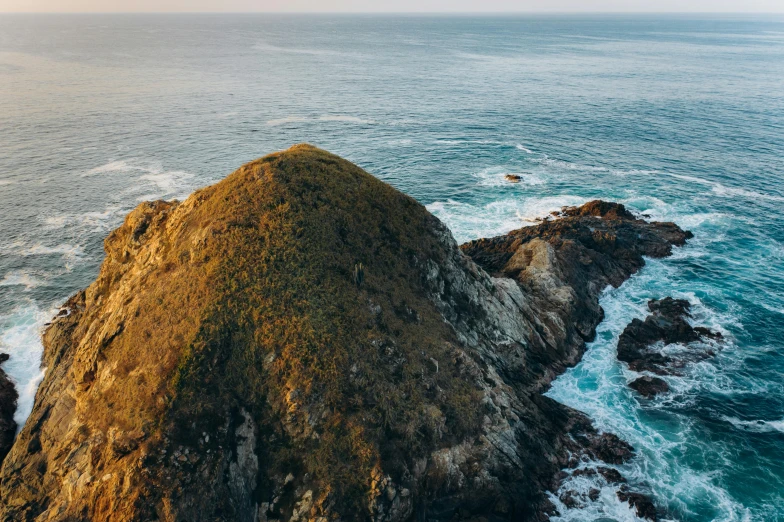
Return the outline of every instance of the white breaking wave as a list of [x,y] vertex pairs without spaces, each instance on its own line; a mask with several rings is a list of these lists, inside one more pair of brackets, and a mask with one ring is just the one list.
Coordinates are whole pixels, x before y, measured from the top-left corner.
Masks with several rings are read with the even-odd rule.
[[733,417],[723,416],[722,419],[739,429],[758,433],[779,432],[784,433],[784,419],[773,421],[754,420],[746,421]]
[[[539,157],[531,158],[530,161],[540,164],[545,168],[560,170],[606,173],[618,176],[651,175],[660,173],[660,171],[651,169],[623,169],[577,163],[559,159],[551,158],[546,154],[542,153]],[[537,153],[519,144],[515,147],[525,152],[526,154],[533,155]]]
[[42,281],[29,274],[28,272],[21,270],[8,272],[0,282],[0,287],[24,286],[27,291],[40,285]]
[[[191,181],[195,176],[191,173],[179,170],[165,170],[159,161],[138,161],[134,159],[127,160],[116,160],[89,170],[82,174],[82,178],[103,174],[127,174],[134,175],[133,181],[126,190],[124,194],[133,194],[142,191],[146,193],[142,196],[136,197],[137,201],[142,200],[172,198],[185,198],[192,190]],[[128,211],[119,205],[108,206],[104,213],[87,213],[77,216],[54,216],[48,224],[51,228],[56,228],[62,223],[66,223],[69,219],[82,220],[89,220],[102,219],[105,213],[107,218],[112,217],[119,211]],[[151,188],[154,192],[148,192]]]
[[[682,455],[696,438],[688,418],[665,408],[670,403],[688,404],[700,389],[713,389],[733,390],[737,388],[713,360],[687,366],[684,376],[668,377],[672,392],[640,407],[639,399],[626,383],[637,375],[615,359],[618,336],[633,318],[643,319],[648,313],[647,300],[669,295],[690,300],[695,323],[727,333],[725,352],[718,356],[732,358],[732,339],[724,326],[736,319],[706,307],[694,293],[680,291],[670,285],[676,268],[666,260],[647,260],[647,266],[619,288],[608,288],[599,301],[605,311],[605,320],[598,326],[596,340],[588,345],[588,350],[580,363],[555,380],[547,396],[585,412],[590,416],[599,430],[615,433],[636,448],[638,456],[619,468],[635,488],[649,491],[657,502],[677,511],[687,509],[691,505],[711,505],[714,510],[714,520],[725,522],[743,521],[750,517],[749,510],[736,502],[722,486],[721,476],[717,473],[695,470],[683,462]],[[613,493],[616,489],[603,483],[601,477],[591,477],[592,486],[603,492],[597,500],[574,509],[558,504],[561,516],[551,519],[560,522],[590,520],[605,517],[621,521],[637,519],[632,512],[626,513]],[[644,412],[648,408],[661,413],[653,420]],[[717,446],[705,450],[722,454],[729,449]],[[563,489],[574,489],[573,480],[568,480]]]
[[41,340],[41,331],[45,322],[55,314],[56,310],[43,311],[35,303],[16,308],[10,315],[0,316],[0,323],[4,327],[0,339],[0,351],[8,353],[10,357],[3,365],[4,370],[15,384],[19,396],[17,409],[14,418],[20,429],[32,410],[36,391],[44,375],[44,370],[41,366],[41,359],[43,351]]
[[540,159],[531,160],[546,165],[562,169],[595,172],[610,172],[610,168],[599,166],[594,166],[568,162],[568,161],[550,158],[545,155]]
[[60,255],[67,259],[72,260],[85,257],[84,248],[80,245],[75,245],[64,243],[51,247],[39,243],[29,246],[16,243],[10,246],[12,250],[15,254],[23,256],[54,255]]
[[189,180],[193,178],[193,174],[182,171],[167,171],[165,172],[150,172],[141,176],[140,179],[159,189],[160,193],[156,193],[158,198],[168,196],[176,195],[180,197],[187,195],[191,190],[187,189],[183,190]]
[[760,199],[769,201],[784,202],[784,197],[776,195],[757,192],[739,188],[729,187],[717,182],[693,176],[668,173],[665,172],[666,175],[679,179],[692,182],[711,187],[713,193],[720,196],[737,196],[752,199]]
[[765,303],[760,303],[762,307],[763,307],[769,311],[781,314],[784,314],[784,307],[777,307],[769,305]]
[[45,228],[50,229],[61,229],[71,225],[88,227],[95,232],[99,232],[107,229],[119,215],[127,210],[118,205],[110,205],[102,212],[87,212],[80,214],[63,214],[55,216],[50,216],[43,219]]
[[89,170],[81,175],[84,177],[108,173],[138,171],[149,172],[151,167],[145,166],[141,166],[130,164],[128,161],[122,160],[113,161]]
[[[520,172],[502,167],[489,167],[473,175],[480,180],[478,184],[482,186],[532,186],[545,184],[545,180],[535,174],[523,172]],[[520,182],[512,184],[504,177],[508,175],[514,175],[520,178]]]
[[459,243],[479,238],[498,236],[519,228],[535,224],[540,220],[549,216],[551,212],[560,210],[564,206],[573,206],[585,203],[588,199],[583,197],[567,195],[521,199],[513,198],[503,199],[481,206],[450,200],[443,202],[436,202],[426,205],[427,209],[447,225]]

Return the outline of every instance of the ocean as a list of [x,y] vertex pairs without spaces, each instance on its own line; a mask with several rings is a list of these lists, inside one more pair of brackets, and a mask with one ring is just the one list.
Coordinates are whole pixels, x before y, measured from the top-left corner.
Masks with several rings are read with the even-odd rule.
[[[458,241],[503,234],[562,207],[601,198],[618,201],[655,220],[670,220],[694,232],[695,238],[670,258],[652,261],[621,288],[606,290],[601,301],[607,315],[581,363],[554,381],[548,396],[589,414],[599,428],[618,434],[638,449],[635,459],[619,468],[637,489],[650,494],[668,521],[784,521],[784,16],[634,15],[559,16],[1,15],[0,19],[0,350],[12,356],[3,366],[21,390],[17,421],[27,418],[40,378],[41,328],[66,298],[94,280],[103,257],[102,241],[141,200],[180,198],[227,175],[243,163],[299,142],[309,142],[345,157],[420,201],[449,226]],[[726,339],[716,357],[686,366],[682,375],[666,377],[674,392],[644,401],[626,386],[635,375],[614,358],[618,335],[632,318],[645,318],[647,300],[669,296],[691,301],[695,323],[723,332]],[[601,489],[596,501],[569,510],[553,494],[562,521],[628,521],[636,516],[610,489],[582,477],[570,487]],[[508,172],[522,176],[521,184],[506,183]]]

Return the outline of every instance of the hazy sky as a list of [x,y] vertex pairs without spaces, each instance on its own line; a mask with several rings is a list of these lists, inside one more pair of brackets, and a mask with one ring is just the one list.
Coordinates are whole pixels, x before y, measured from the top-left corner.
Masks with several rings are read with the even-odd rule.
[[784,0],[0,0],[0,12],[206,12],[246,12],[250,11],[319,12],[507,12],[513,11],[544,12],[705,12],[784,12]]

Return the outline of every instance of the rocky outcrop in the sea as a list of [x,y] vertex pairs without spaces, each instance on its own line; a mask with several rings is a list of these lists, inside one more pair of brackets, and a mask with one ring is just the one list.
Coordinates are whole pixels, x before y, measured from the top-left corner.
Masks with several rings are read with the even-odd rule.
[[596,432],[586,417],[539,394],[558,373],[578,361],[602,316],[597,297],[606,284],[619,285],[644,264],[643,256],[664,256],[688,237],[675,225],[637,220],[620,205],[596,202],[565,211],[562,219],[458,247],[447,228],[417,202],[338,157],[303,144],[248,164],[217,184],[198,191],[183,202],[152,202],[139,205],[105,241],[106,257],[96,282],[66,302],[67,314],[57,316],[44,334],[46,372],[31,414],[0,471],[0,520],[302,521],[307,520],[538,520],[551,507],[544,493],[555,488],[559,471],[582,454],[617,464],[631,457],[633,449],[615,436]]
[[534,327],[531,333],[526,364],[511,368],[507,372],[540,389],[567,366],[575,364],[583,354],[585,342],[594,339],[595,328],[605,315],[598,302],[599,293],[609,285],[617,287],[644,265],[643,256],[662,257],[670,255],[673,245],[682,246],[691,235],[672,223],[649,223],[635,218],[623,205],[600,201],[592,201],[580,207],[563,208],[559,219],[520,229],[501,237],[471,241],[460,248],[493,277],[515,281],[529,302],[528,316],[532,318]]
[[658,377],[643,375],[630,382],[629,386],[643,396],[647,398],[651,398],[658,394],[667,392],[670,390],[669,385],[665,380]]
[[[638,372],[648,372],[660,375],[678,374],[685,364],[705,359],[714,355],[712,348],[696,347],[690,344],[700,341],[721,339],[721,334],[702,327],[694,327],[689,323],[690,313],[690,304],[686,300],[667,297],[660,300],[652,300],[647,303],[651,313],[644,321],[634,318],[619,336],[617,351],[618,360],[626,363],[631,370]],[[644,375],[628,384],[646,398],[669,391],[669,386],[665,380],[654,376]],[[682,345],[683,349],[676,351],[664,351],[667,345]]]
[[[2,462],[12,446],[17,429],[17,424],[14,419],[14,415],[17,407],[18,394],[13,383],[8,377],[4,370],[0,368],[0,464]],[[5,353],[0,353],[0,365],[9,359],[9,355]]]

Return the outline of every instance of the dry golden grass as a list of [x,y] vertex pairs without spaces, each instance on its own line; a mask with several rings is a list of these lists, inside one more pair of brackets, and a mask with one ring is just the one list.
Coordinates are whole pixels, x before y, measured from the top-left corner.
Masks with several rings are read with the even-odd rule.
[[[136,411],[154,430],[183,442],[225,424],[226,412],[242,407],[250,411],[260,428],[258,451],[263,455],[259,494],[263,496],[270,477],[293,470],[308,473],[323,491],[332,491],[341,502],[337,511],[360,516],[366,504],[372,468],[381,462],[386,472],[401,473],[403,463],[478,429],[477,392],[455,368],[452,332],[421,290],[422,267],[427,258],[439,263],[445,251],[431,232],[434,218],[420,204],[344,160],[313,147],[301,145],[245,165],[219,183],[196,193],[195,203],[172,243],[163,246],[166,261],[150,274],[140,294],[140,311],[110,349],[128,353],[121,361],[150,356],[160,361],[160,375],[138,380],[152,390],[137,397],[108,397],[123,403],[116,411]],[[356,263],[364,265],[364,282],[358,289],[353,276]]]

